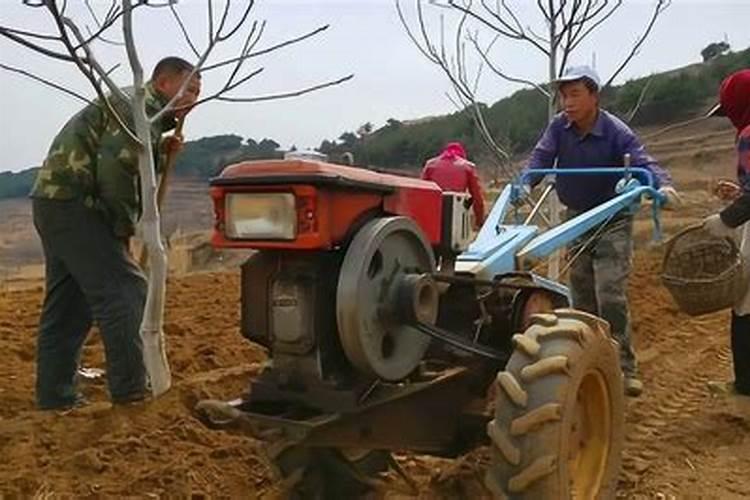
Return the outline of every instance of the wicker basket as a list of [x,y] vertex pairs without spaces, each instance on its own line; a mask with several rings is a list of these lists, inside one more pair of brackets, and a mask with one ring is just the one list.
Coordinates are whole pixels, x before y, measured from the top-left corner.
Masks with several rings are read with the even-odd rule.
[[711,313],[732,307],[737,300],[750,284],[750,275],[736,242],[729,238],[717,238],[709,234],[700,226],[691,226],[677,234],[667,243],[662,270],[662,280],[681,310],[693,316]]

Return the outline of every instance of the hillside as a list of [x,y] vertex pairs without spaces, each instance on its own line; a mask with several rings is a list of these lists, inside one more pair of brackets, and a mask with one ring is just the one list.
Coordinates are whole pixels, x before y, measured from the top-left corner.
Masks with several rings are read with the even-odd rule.
[[[214,497],[283,498],[283,486],[270,468],[259,441],[246,436],[211,430],[199,423],[192,409],[196,401],[206,398],[229,399],[241,394],[266,358],[262,350],[239,335],[239,265],[228,264],[220,273],[200,266],[187,275],[170,274],[165,329],[175,385],[167,395],[143,407],[111,409],[102,378],[84,381],[83,390],[93,404],[63,418],[34,411],[33,402],[34,339],[43,295],[41,256],[30,218],[29,199],[0,200],[0,296],[0,332],[7,346],[0,355],[0,378],[8,382],[0,388],[0,453],[14,459],[0,463],[0,498]],[[730,377],[731,355],[728,346],[726,313],[691,318],[678,312],[660,283],[661,247],[646,244],[651,230],[645,219],[637,223],[638,246],[630,288],[635,343],[646,388],[643,398],[628,401],[625,441],[617,498],[747,498],[750,493],[750,412],[708,394],[705,382]],[[713,178],[732,175],[734,133],[724,119],[716,118],[663,135],[647,144],[658,160],[669,167],[686,202],[681,210],[664,214],[664,227],[667,237],[719,207],[707,188]],[[452,461],[413,453],[397,453],[396,460],[420,489],[420,495],[403,495],[403,480],[392,471],[381,497],[385,499],[428,499],[487,498],[481,485],[482,469],[490,459],[489,449],[482,448]],[[165,224],[166,233],[209,230],[213,219],[206,181],[177,177],[169,192]],[[83,361],[86,367],[104,369],[104,348],[93,333],[84,347]]]
[[[722,55],[713,60],[643,77],[603,90],[603,106],[621,116],[629,116],[646,85],[648,89],[640,106],[631,123],[636,128],[653,128],[695,116],[704,112],[715,97],[720,82],[727,74],[744,67],[750,67],[750,48],[741,51]],[[448,141],[459,140],[465,143],[473,158],[481,163],[488,153],[478,134],[470,117],[464,111],[450,114],[402,121],[390,118],[384,126],[365,135],[345,131],[337,140],[324,140],[317,150],[327,154],[335,161],[346,151],[353,152],[357,164],[392,169],[414,168],[421,165]],[[182,176],[205,179],[217,174],[224,166],[238,161],[281,157],[280,145],[270,137],[258,141],[233,134],[227,134],[188,141],[177,162],[176,173]],[[546,101],[536,90],[519,90],[512,95],[484,108],[485,119],[494,137],[515,155],[521,155],[532,147],[546,123]],[[18,173],[0,172],[0,199],[25,196],[29,192],[36,169],[28,169]]]
[[[750,48],[737,52],[729,53],[713,60],[639,78],[604,90],[602,94],[602,106],[622,117],[627,117],[636,105],[644,87],[648,85],[641,105],[630,124],[636,128],[653,128],[697,116],[705,112],[709,105],[715,98],[720,82],[727,74],[742,68],[750,67]],[[464,142],[475,160],[481,161],[488,152],[467,113],[457,112],[423,121],[413,121],[407,124],[392,119],[384,126],[366,137],[366,141],[361,138],[351,142],[351,134],[344,134],[333,148],[328,140],[321,144],[321,150],[334,156],[345,150],[353,151],[356,158],[368,158],[369,164],[389,168],[399,168],[423,164],[424,160],[434,155],[446,141],[457,140]],[[485,121],[494,138],[514,155],[524,154],[533,146],[545,126],[547,109],[545,98],[535,90],[527,88],[484,108]]]

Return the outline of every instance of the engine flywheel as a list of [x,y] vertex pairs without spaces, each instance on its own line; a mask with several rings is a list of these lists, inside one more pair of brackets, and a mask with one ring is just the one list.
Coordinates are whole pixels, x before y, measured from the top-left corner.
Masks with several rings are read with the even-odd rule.
[[416,224],[406,217],[388,217],[371,220],[355,235],[344,257],[338,282],[336,307],[339,336],[347,358],[359,370],[389,381],[401,380],[409,374],[420,364],[431,339],[410,325],[414,319],[434,324],[438,310],[438,292],[429,275],[435,271],[435,260],[430,246]]

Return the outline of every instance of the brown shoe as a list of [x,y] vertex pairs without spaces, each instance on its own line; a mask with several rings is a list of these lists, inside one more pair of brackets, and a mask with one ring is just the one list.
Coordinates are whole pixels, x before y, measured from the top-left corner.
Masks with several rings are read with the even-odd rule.
[[724,395],[730,395],[736,393],[736,390],[733,382],[715,381],[711,381],[707,382],[708,391],[713,395],[717,396]]
[[635,376],[630,376],[624,378],[624,392],[626,396],[631,397],[638,397],[642,394],[643,390],[643,385],[641,381]]
[[750,397],[750,395],[743,392],[739,392],[734,382],[710,381],[707,384],[708,389],[711,394],[715,396],[729,396]]
[[728,410],[733,413],[744,418],[750,418],[750,394],[746,394],[737,390],[734,382],[725,382],[711,381],[707,383],[709,391],[714,398],[719,398],[728,405]]
[[124,397],[116,398],[112,398],[112,406],[134,406],[139,405],[147,401],[147,396],[145,392],[137,392]]

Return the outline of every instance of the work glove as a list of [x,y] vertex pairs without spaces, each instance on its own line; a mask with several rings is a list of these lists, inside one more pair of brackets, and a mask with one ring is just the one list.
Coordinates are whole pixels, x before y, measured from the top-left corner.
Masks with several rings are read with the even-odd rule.
[[733,237],[735,234],[735,228],[730,227],[725,224],[718,213],[707,217],[703,222],[703,228],[710,234],[718,238]]
[[676,190],[671,186],[663,186],[658,191],[662,196],[664,200],[663,207],[666,210],[674,210],[678,208],[682,205],[682,200],[680,196]]

